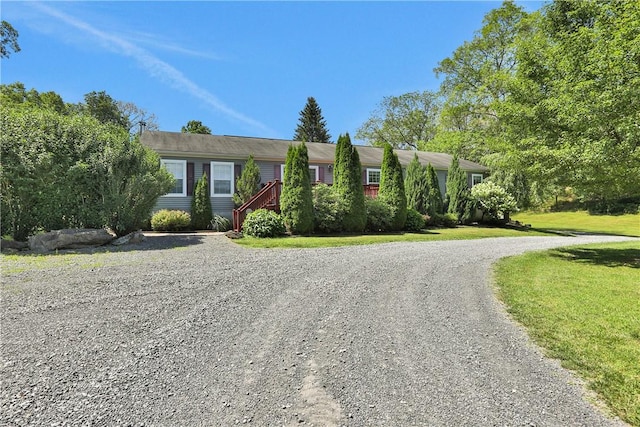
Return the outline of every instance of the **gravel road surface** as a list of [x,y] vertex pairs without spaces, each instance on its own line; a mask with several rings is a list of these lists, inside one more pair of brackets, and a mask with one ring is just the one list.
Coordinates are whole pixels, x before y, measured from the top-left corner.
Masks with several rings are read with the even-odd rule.
[[586,400],[582,386],[555,362],[544,358],[519,327],[510,321],[493,294],[488,277],[490,266],[498,258],[531,250],[602,241],[617,241],[625,238],[599,236],[502,238],[478,240],[388,244],[368,246],[301,250],[254,250],[241,248],[222,236],[153,236],[136,249],[83,256],[77,265],[56,261],[56,255],[34,260],[34,269],[20,272],[3,265],[2,286],[0,425],[103,425],[228,426],[246,424],[259,426],[304,425],[327,426],[592,426],[623,425],[604,416]]

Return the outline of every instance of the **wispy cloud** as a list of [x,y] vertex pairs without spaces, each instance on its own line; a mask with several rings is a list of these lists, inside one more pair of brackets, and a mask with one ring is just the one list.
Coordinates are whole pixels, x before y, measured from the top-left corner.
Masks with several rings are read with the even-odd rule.
[[224,60],[221,56],[213,53],[200,51],[187,48],[166,39],[153,34],[138,32],[127,34],[126,39],[132,41],[149,46],[154,48],[177,53],[189,56],[215,60]]
[[182,72],[171,65],[155,56],[145,49],[119,36],[101,30],[85,22],[57,10],[47,5],[40,3],[33,3],[37,8],[48,15],[61,21],[66,24],[94,37],[101,43],[103,47],[119,54],[133,59],[153,77],[200,100],[209,106],[230,118],[248,125],[265,134],[274,135],[276,132],[262,123],[239,112],[228,106],[214,95],[185,76]]

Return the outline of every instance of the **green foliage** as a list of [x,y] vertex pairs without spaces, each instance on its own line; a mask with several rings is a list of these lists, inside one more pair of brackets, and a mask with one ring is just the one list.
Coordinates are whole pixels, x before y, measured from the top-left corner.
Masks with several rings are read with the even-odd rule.
[[426,198],[428,194],[426,175],[416,153],[414,157],[407,167],[405,180],[404,183],[407,201],[407,207],[422,213],[426,213]]
[[264,209],[259,209],[248,214],[243,223],[242,228],[245,235],[256,237],[274,237],[282,235],[285,233],[286,229],[284,221],[281,215],[273,211]]
[[210,128],[206,126],[200,121],[190,120],[186,125],[181,128],[181,133],[202,134],[210,134],[212,133]]
[[214,214],[212,219],[210,223],[210,229],[221,232],[228,231],[232,229],[232,224],[231,220],[225,217],[215,214]]
[[236,192],[233,196],[233,200],[236,206],[240,206],[246,202],[255,194],[259,191],[260,187],[261,177],[260,170],[256,163],[255,163],[253,155],[250,155],[240,176],[237,180],[235,186]]
[[154,231],[183,231],[189,228],[191,223],[191,217],[189,213],[181,210],[171,210],[163,209],[153,214],[151,221],[151,226]]
[[391,209],[389,205],[378,198],[374,199],[366,196],[365,201],[365,206],[367,218],[366,230],[370,232],[383,232],[392,230],[392,222]]
[[331,137],[326,128],[326,122],[322,114],[321,110],[316,101],[313,97],[308,97],[307,102],[304,108],[300,113],[299,121],[293,139],[296,141],[330,143]]
[[458,156],[454,155],[447,174],[445,203],[448,214],[456,215],[459,222],[466,223],[471,219],[472,215],[470,199],[470,193],[468,187],[467,176],[466,172],[460,169]]
[[402,230],[406,221],[407,209],[407,201],[405,193],[402,169],[399,161],[391,146],[387,144],[384,149],[381,171],[381,176],[378,195],[378,199],[388,205],[390,209],[391,221],[391,230]]
[[19,35],[17,29],[16,31],[8,21],[2,20],[0,24],[0,58],[8,58],[10,54],[9,50],[13,50],[14,52],[18,52],[21,50],[19,45],[17,39]]
[[485,181],[472,187],[470,194],[477,204],[477,205],[483,212],[483,219],[486,214],[492,220],[503,220],[509,213],[517,210],[517,204],[514,198],[503,188],[491,181]]
[[362,169],[357,150],[353,147],[348,133],[339,136],[336,148],[335,154],[333,178],[333,183],[337,197],[341,198],[344,203],[343,227],[346,232],[361,232],[365,229],[366,223],[366,219],[364,189],[362,183]]
[[194,191],[191,203],[191,227],[196,230],[203,230],[210,227],[213,214],[208,183],[206,172],[197,182]]
[[158,197],[169,190],[173,179],[170,174],[160,167],[160,160],[154,152],[144,147],[121,127],[101,124],[91,117],[76,114],[62,115],[51,109],[43,109],[33,105],[21,104],[1,107],[2,117],[0,139],[2,154],[1,198],[2,217],[0,222],[3,234],[10,234],[17,240],[23,240],[37,228],[47,230],[80,227],[94,228],[109,227],[119,236],[139,229],[149,216]]
[[338,194],[335,188],[321,183],[314,186],[312,190],[313,195],[314,217],[314,230],[316,233],[329,234],[338,233],[343,231],[343,219],[347,211],[348,206],[344,199]]
[[407,211],[407,217],[405,223],[404,230],[409,231],[418,231],[422,230],[425,226],[425,220],[422,214],[413,208],[409,208]]
[[112,124],[123,128],[128,131],[130,128],[130,124],[128,120],[120,110],[116,101],[104,91],[97,92],[93,91],[84,95],[85,103],[81,107],[84,112],[85,113],[97,119],[100,123],[107,124]]
[[393,148],[404,149],[408,148],[425,150],[430,146],[430,142],[435,136],[438,115],[441,105],[440,97],[436,93],[428,91],[406,93],[400,96],[392,96],[384,97],[378,108],[368,120],[357,130],[356,138],[365,141],[370,145],[382,147],[386,144],[391,144]]
[[424,170],[426,193],[424,205],[424,213],[432,217],[439,214],[442,214],[444,209],[444,205],[440,188],[439,182],[435,168],[429,163]]
[[313,228],[313,207],[307,148],[303,141],[299,146],[291,145],[288,150],[284,173],[283,186],[280,201],[281,213],[288,231],[294,234],[308,234],[312,232]]

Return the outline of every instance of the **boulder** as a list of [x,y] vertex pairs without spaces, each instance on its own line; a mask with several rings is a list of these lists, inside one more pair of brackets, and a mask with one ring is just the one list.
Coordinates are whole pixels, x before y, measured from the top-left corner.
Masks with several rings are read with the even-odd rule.
[[137,244],[143,242],[146,238],[142,231],[136,231],[116,239],[111,242],[112,245],[118,246],[126,244]]
[[71,249],[96,246],[101,246],[110,242],[114,239],[114,236],[104,229],[65,229],[61,230],[56,230],[46,233],[29,237],[29,246],[33,252],[46,252],[59,249]]
[[18,251],[25,250],[29,249],[29,245],[28,242],[22,242],[18,241],[1,239],[0,243],[2,252],[9,252],[13,253]]

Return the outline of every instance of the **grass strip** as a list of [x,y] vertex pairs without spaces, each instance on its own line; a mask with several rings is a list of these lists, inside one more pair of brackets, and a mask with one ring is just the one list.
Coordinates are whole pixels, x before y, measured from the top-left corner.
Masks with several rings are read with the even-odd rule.
[[585,211],[577,211],[573,212],[551,212],[547,213],[523,212],[516,214],[513,219],[525,224],[530,224],[537,229],[541,229],[563,231],[574,231],[633,236],[640,237],[640,214],[610,215],[592,215]]
[[562,248],[503,259],[497,263],[494,270],[498,296],[505,303],[510,314],[527,328],[532,338],[545,349],[548,356],[559,359],[564,367],[573,370],[586,380],[587,386],[596,392],[618,417],[635,426],[640,426],[640,242],[625,242],[623,243],[588,245]]
[[486,227],[466,227],[461,227],[424,230],[418,233],[397,233],[327,236],[296,236],[272,238],[253,238],[248,236],[233,241],[243,246],[253,248],[309,248],[334,247],[399,242],[413,242],[447,240],[460,240],[477,239],[493,237],[516,237],[540,235],[545,234],[534,230],[522,230]]

